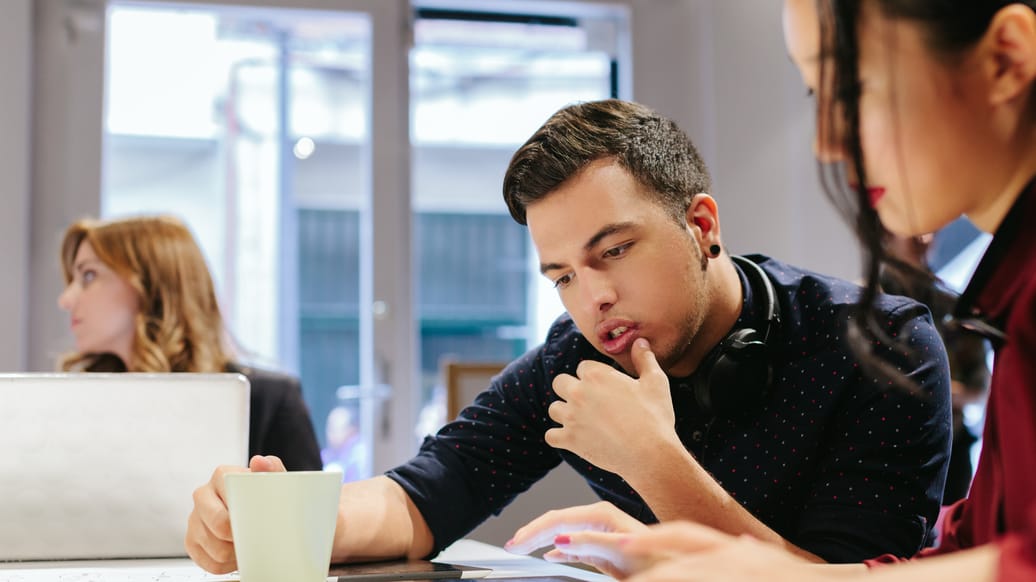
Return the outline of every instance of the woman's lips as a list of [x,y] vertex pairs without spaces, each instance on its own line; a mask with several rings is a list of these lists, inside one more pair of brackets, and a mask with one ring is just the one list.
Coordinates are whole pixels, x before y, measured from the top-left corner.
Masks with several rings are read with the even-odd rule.
[[875,207],[880,200],[886,193],[886,189],[883,187],[869,187],[867,190],[868,199],[870,203],[871,207]]
[[[885,195],[886,191],[885,187],[877,186],[871,186],[867,188],[866,193],[869,203],[872,208],[876,206],[880,199]],[[859,188],[859,183],[850,183],[849,186],[853,191],[857,191]]]

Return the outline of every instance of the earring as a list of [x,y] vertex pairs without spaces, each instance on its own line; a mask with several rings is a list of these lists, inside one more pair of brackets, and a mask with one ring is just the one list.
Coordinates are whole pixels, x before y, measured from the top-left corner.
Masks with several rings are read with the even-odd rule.
[[717,244],[712,244],[709,248],[709,253],[712,258],[715,258],[719,256],[721,252],[721,247]]

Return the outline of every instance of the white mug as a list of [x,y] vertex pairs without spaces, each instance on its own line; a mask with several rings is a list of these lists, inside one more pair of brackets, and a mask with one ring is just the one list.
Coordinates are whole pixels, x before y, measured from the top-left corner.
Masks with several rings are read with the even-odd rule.
[[288,580],[303,582],[326,582],[335,530],[342,479],[342,472],[298,471],[293,472],[246,472],[225,474],[225,487],[239,574],[242,582],[282,582]]

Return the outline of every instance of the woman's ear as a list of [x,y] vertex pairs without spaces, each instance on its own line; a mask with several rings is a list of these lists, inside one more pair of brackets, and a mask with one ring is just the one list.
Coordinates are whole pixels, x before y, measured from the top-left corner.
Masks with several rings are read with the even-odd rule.
[[983,39],[983,70],[987,71],[990,84],[989,100],[992,105],[1006,105],[1025,97],[1023,105],[1027,106],[1027,96],[1036,77],[1036,11],[1022,4],[1012,4],[999,10],[994,17]]

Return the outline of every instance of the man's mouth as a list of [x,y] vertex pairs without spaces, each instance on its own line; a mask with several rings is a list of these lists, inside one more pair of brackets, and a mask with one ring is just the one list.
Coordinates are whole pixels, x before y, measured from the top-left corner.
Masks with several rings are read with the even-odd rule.
[[629,328],[625,326],[620,326],[610,331],[608,334],[611,339],[616,339],[628,330]]
[[606,325],[599,333],[598,338],[600,339],[602,351],[607,354],[614,356],[629,350],[633,342],[640,335],[638,326],[628,320],[620,324],[616,321]]

